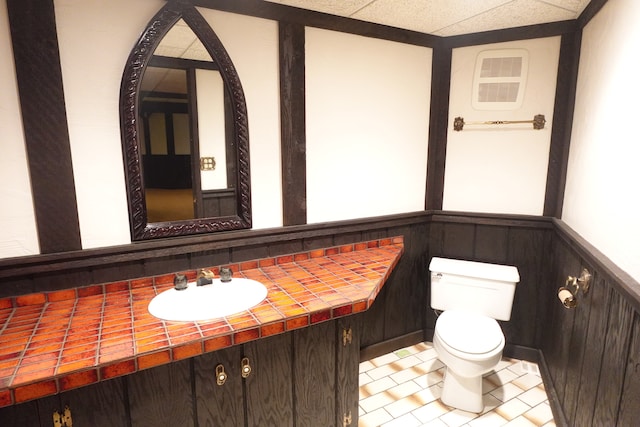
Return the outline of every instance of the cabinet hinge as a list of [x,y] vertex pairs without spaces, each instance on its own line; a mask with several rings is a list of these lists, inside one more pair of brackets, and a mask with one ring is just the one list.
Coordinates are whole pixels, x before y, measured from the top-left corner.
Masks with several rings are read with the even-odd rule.
[[343,346],[345,346],[352,343],[352,330],[351,328],[345,329],[347,328],[343,329]]
[[53,412],[53,427],[72,427],[73,424],[70,407],[67,405],[62,413],[57,410]]
[[352,418],[351,411],[350,411],[347,413],[343,414],[343,427],[345,427],[350,426],[352,422]]

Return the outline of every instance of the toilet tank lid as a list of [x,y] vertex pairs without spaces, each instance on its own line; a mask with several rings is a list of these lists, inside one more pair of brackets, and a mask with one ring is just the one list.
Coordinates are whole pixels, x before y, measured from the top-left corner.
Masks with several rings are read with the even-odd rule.
[[510,282],[515,283],[519,282],[520,278],[518,270],[515,266],[511,266],[487,263],[437,257],[433,257],[430,263],[429,270],[434,273],[451,274],[461,276],[506,282]]

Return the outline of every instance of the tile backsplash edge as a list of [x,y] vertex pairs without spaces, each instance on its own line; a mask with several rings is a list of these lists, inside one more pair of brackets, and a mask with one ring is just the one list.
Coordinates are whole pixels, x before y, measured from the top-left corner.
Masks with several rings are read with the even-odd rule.
[[[51,302],[61,301],[125,290],[146,285],[168,283],[173,277],[174,273],[125,280],[46,292],[41,292],[0,298],[0,309],[13,308],[32,305],[39,305]],[[229,267],[235,272],[257,268],[267,265],[274,265],[290,263],[303,259],[316,258],[334,254],[365,250],[371,248],[402,244],[404,240],[403,236],[390,237],[370,240],[349,244],[338,245],[320,249],[315,249],[270,257],[226,264],[211,268],[214,274],[218,274],[218,269],[222,267]],[[195,279],[196,270],[182,271],[187,274],[191,280]]]

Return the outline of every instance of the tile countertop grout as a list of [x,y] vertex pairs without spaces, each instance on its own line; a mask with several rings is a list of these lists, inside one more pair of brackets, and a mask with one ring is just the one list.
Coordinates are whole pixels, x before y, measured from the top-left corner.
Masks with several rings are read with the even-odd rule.
[[[404,251],[403,238],[399,236],[226,265],[237,275],[262,282],[269,289],[266,299],[250,309],[227,317],[198,322],[171,322],[157,319],[147,311],[148,302],[157,294],[173,286],[173,274],[0,299],[0,407],[17,404],[165,364],[367,310],[374,300]],[[191,282],[196,278],[196,270],[185,272]]]

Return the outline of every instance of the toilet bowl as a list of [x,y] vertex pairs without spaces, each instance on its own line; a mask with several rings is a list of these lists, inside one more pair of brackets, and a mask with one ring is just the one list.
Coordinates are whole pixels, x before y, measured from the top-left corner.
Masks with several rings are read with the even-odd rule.
[[504,335],[497,321],[492,318],[478,314],[452,310],[443,312],[437,319],[433,342],[438,357],[446,367],[443,391],[441,397],[442,402],[450,406],[470,412],[481,413],[484,407],[482,392],[482,376],[493,369],[500,362],[505,342]]
[[483,412],[482,382],[482,376],[493,369],[500,361],[505,343],[505,338],[497,320],[510,321],[516,285],[520,279],[518,269],[514,266],[502,265],[434,257],[429,264],[430,276],[431,307],[442,312],[436,322],[433,343],[439,359],[447,367],[441,399],[447,405],[470,412]]

